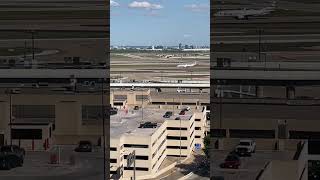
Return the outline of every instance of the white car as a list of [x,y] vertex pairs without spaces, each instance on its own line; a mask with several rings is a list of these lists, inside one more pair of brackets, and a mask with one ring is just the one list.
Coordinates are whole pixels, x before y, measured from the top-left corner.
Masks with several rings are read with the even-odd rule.
[[190,111],[192,109],[188,106],[184,107],[181,109],[184,111]]
[[239,156],[251,156],[251,153],[254,153],[256,149],[256,145],[255,141],[251,140],[240,140],[239,144],[236,146],[235,151]]
[[177,90],[178,93],[186,93],[187,91],[187,89],[183,89],[179,88]]

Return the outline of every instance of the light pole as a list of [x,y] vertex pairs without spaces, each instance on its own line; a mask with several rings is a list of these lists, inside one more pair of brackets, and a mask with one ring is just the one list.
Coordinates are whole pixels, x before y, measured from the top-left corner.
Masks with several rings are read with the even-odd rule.
[[142,122],[143,120],[143,114],[144,116],[143,111],[143,102],[144,104],[143,99],[144,101],[143,94],[143,89],[141,89],[142,95],[142,106],[141,104],[142,112]]
[[104,97],[104,80],[106,79],[102,78],[101,96],[102,106],[102,120],[103,126],[102,124],[103,132],[103,168],[104,176],[104,180],[106,180],[106,147],[105,147],[106,145],[105,140],[106,142],[105,133],[105,114],[106,116],[105,112]]
[[12,145],[12,92],[10,89],[9,94],[9,102],[10,106],[9,104],[10,108],[10,120],[9,118],[10,122],[10,145]]
[[258,31],[259,43],[258,47],[259,45],[259,63],[261,60],[261,36],[263,32],[263,30],[259,28],[257,31]]
[[179,156],[180,154],[179,159],[179,163],[181,163],[181,118],[179,118],[180,124],[179,135],[180,143],[180,147],[179,145],[180,149],[180,153]]

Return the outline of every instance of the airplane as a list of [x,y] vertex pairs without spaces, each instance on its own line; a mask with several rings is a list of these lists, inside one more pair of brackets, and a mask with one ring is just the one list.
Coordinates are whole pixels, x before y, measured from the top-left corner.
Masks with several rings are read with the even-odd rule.
[[261,16],[269,14],[275,10],[276,5],[276,1],[273,1],[270,7],[266,7],[261,9],[252,9],[234,10],[228,10],[220,11],[214,14],[215,17],[233,17],[239,20],[243,20],[244,19],[249,20],[247,19],[251,16]]
[[176,66],[179,68],[183,68],[192,67],[197,65],[197,64],[196,60],[194,63],[190,64],[182,64]]

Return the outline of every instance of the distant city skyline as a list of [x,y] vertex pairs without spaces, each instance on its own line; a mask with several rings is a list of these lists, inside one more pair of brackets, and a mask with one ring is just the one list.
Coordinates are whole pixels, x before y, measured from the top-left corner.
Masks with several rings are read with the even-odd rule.
[[110,0],[111,8],[111,13],[110,28],[111,32],[110,37],[112,46],[156,46],[160,45],[165,46],[178,46],[180,43],[197,46],[209,46],[210,42],[210,5],[209,0],[196,0],[180,1],[158,0],[139,1],[127,0]]

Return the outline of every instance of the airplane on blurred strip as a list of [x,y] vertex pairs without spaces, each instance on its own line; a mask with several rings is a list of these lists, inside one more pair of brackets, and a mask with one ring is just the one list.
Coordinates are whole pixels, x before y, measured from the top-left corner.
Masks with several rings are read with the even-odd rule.
[[260,9],[251,9],[233,10],[226,10],[220,11],[214,14],[215,17],[233,17],[239,20],[243,20],[244,19],[248,20],[250,16],[263,16],[269,14],[275,10],[276,8],[276,1],[273,1],[271,5],[271,6]]
[[182,64],[176,66],[179,68],[183,68],[192,67],[197,65],[197,64],[196,60],[194,63],[190,64]]

